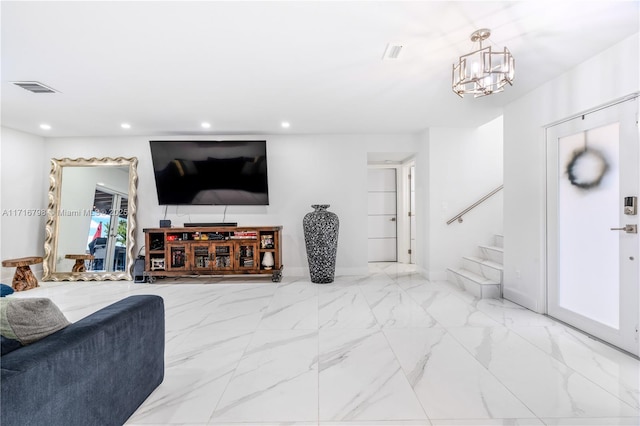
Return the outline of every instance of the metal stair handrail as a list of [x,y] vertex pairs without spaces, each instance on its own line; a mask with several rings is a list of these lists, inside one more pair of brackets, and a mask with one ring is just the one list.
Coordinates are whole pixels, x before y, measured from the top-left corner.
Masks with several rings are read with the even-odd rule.
[[495,189],[474,203],[446,222],[448,226],[456,220],[460,223],[464,222],[463,221],[462,216],[481,204],[489,198],[494,195],[498,192],[503,189],[503,185],[501,185]]

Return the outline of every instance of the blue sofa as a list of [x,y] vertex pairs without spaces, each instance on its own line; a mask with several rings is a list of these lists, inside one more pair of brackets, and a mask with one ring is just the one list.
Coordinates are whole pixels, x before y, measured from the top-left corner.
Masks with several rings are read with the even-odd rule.
[[22,426],[36,425],[59,426],[94,426],[122,425],[164,379],[165,324],[163,299],[158,296],[140,295],[126,298],[111,305],[36,342],[13,351],[3,356],[0,361],[0,425],[7,426],[17,425]]

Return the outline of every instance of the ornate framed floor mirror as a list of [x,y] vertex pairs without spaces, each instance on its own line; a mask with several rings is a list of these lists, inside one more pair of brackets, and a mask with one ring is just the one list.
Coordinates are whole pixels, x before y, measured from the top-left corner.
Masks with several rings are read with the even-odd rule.
[[135,245],[137,181],[137,158],[64,158],[51,160],[46,227],[45,231],[44,281],[132,280],[131,272],[134,261],[133,252]]

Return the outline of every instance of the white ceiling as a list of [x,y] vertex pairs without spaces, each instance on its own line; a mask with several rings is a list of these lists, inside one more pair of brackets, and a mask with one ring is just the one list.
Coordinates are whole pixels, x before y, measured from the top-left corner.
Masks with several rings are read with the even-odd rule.
[[[120,135],[328,133],[413,133],[432,126],[477,126],[501,114],[501,107],[639,30],[639,1],[546,1],[488,2],[386,1],[354,2],[341,1],[217,2],[210,1],[138,2],[55,2],[1,1],[2,64],[1,75],[2,125],[30,133],[51,136],[101,136]],[[492,29],[491,43],[500,48],[507,45],[516,59],[516,81],[502,93],[478,99],[457,97],[451,90],[451,66],[457,56],[471,51],[470,32],[485,27]],[[61,92],[54,94],[33,94],[10,83],[25,80],[37,80]],[[388,42],[404,45],[398,61],[381,60]],[[213,124],[208,131],[199,126],[203,120]],[[284,119],[292,124],[288,130],[279,127]],[[40,123],[50,123],[52,130],[40,130]],[[129,130],[120,129],[121,122],[132,123]]]

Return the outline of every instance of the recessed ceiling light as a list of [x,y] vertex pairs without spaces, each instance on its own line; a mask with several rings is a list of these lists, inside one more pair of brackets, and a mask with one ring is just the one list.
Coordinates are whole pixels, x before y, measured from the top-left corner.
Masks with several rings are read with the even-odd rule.
[[206,128],[210,128],[211,126],[211,124],[207,122],[202,122],[201,125],[201,127]]
[[282,122],[281,125],[282,128],[288,128],[290,127],[290,123],[285,121],[286,122]]
[[121,128],[126,129],[130,129],[131,127],[132,126],[128,123],[122,123],[121,126]]
[[45,123],[41,124],[40,125],[39,127],[44,130],[50,130],[51,128],[52,127],[48,124],[43,124]]

